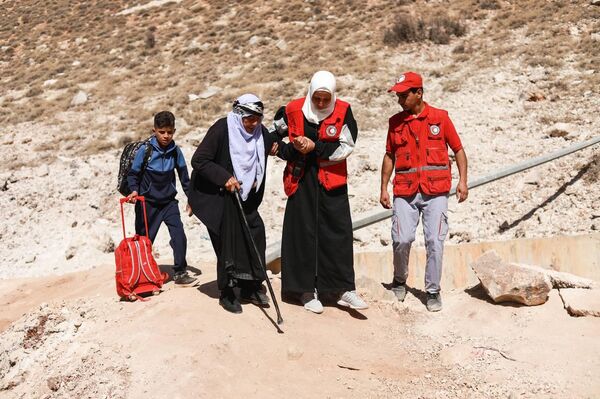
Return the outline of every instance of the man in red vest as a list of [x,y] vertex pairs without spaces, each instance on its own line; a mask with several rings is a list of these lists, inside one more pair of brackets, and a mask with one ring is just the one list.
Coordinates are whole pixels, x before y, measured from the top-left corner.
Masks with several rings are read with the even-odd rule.
[[[468,195],[467,178],[467,158],[459,137],[446,111],[432,107],[423,101],[423,85],[421,76],[413,72],[405,72],[388,91],[395,92],[403,110],[390,118],[385,154],[382,165],[380,202],[384,208],[393,209],[392,232],[393,248],[394,278],[391,289],[401,302],[406,296],[406,283],[408,276],[408,263],[411,245],[415,238],[415,231],[422,216],[426,251],[425,289],[427,293],[427,310],[432,311],[440,311],[442,307],[440,287],[444,241],[448,231],[447,209],[449,192],[451,188],[451,165],[448,154],[448,146],[454,151],[459,174],[459,181],[455,192],[459,203],[465,201]],[[390,198],[387,187],[393,171],[393,204]]]

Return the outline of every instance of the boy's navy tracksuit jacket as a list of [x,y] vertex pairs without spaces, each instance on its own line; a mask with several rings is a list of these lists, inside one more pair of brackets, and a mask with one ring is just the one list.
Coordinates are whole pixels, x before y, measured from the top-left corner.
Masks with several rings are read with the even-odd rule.
[[[164,150],[158,143],[155,137],[151,137],[149,143],[152,147],[152,152],[143,174],[141,172],[145,151],[145,146],[141,146],[136,154],[127,177],[127,181],[130,189],[145,197],[148,222],[148,236],[153,243],[162,222],[167,225],[171,239],[170,243],[174,253],[174,273],[184,272],[187,266],[186,259],[187,241],[181,220],[178,206],[175,175],[175,170],[177,170],[182,187],[187,197],[190,181],[183,153],[173,140]],[[136,233],[140,235],[146,235],[142,205],[138,202],[136,206]]]

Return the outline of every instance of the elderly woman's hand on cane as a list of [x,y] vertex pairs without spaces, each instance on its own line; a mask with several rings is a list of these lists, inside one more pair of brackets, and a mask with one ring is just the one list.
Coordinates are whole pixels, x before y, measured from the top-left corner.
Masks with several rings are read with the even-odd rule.
[[232,193],[237,190],[239,191],[241,188],[241,186],[237,179],[233,176],[225,183],[225,185],[224,186],[226,190]]

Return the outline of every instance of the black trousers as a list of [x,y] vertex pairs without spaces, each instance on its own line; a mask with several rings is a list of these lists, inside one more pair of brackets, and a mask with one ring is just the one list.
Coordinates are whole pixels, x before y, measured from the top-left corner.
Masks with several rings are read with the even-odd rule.
[[[148,226],[148,230],[147,235],[153,244],[162,222],[164,222],[168,229],[171,238],[170,245],[173,249],[174,263],[173,269],[175,273],[185,272],[187,268],[186,256],[187,246],[187,240],[182,223],[177,199],[163,204],[154,204],[146,201],[146,206]],[[135,206],[136,221],[135,219],[136,234],[142,235],[146,235],[142,205],[139,200]]]

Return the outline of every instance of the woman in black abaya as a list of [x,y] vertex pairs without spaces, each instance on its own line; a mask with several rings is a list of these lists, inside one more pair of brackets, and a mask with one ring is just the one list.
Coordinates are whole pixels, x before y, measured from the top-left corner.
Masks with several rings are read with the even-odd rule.
[[243,210],[263,262],[265,261],[265,228],[258,209],[263,197],[267,157],[274,142],[272,136],[262,124],[263,112],[263,105],[259,98],[249,93],[238,98],[234,103],[232,111],[225,118],[221,118],[212,125],[193,156],[191,163],[193,168],[189,202],[193,212],[207,227],[217,259],[217,284],[221,292],[219,303],[225,309],[233,313],[242,313],[242,307],[235,293],[234,288],[239,287],[241,300],[261,305],[268,305],[268,298],[263,292],[262,286],[265,276],[255,252],[245,233],[243,223],[234,195],[237,189],[242,199]]
[[276,113],[274,124],[279,136],[288,135],[289,143],[280,142],[278,156],[288,162],[284,174],[284,188],[288,197],[284,219],[282,243],[282,294],[299,294],[305,309],[320,314],[324,310],[317,294],[329,292],[337,296],[339,305],[362,310],[369,306],[356,294],[353,264],[353,241],[352,226],[348,196],[346,158],[352,153],[357,137],[358,129],[349,104],[336,98],[335,91],[335,77],[328,71],[319,71],[312,77],[307,96],[290,102]]

